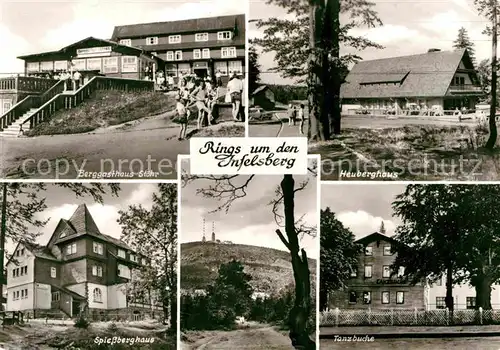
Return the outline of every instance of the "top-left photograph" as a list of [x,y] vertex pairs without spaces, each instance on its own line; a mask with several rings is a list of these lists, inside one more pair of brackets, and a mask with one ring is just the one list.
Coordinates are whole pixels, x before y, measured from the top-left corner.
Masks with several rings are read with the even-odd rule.
[[246,35],[246,0],[166,1],[133,2],[102,0],[51,2],[15,2],[0,0],[0,61],[0,178],[58,179],[176,179],[177,154],[189,154],[189,138],[194,137],[245,137],[246,78],[245,71]]

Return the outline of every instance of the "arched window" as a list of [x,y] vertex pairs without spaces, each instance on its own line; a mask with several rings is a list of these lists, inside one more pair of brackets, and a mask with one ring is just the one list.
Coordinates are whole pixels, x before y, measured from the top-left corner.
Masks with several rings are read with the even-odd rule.
[[93,298],[94,302],[102,302],[102,293],[100,289],[99,288],[95,288],[93,292]]

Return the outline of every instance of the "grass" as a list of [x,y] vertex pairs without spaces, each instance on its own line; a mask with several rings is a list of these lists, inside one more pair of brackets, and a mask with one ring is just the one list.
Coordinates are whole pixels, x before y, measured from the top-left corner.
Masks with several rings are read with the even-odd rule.
[[45,122],[38,125],[28,132],[28,136],[67,134],[73,134],[89,132],[99,128],[121,124],[150,116],[157,115],[173,110],[175,106],[175,102],[173,97],[162,94],[149,92],[139,93],[125,93],[117,91],[98,91],[92,98],[84,102],[74,109],[58,111]]
[[[375,172],[397,174],[392,179],[403,180],[487,180],[498,177],[500,161],[500,154],[498,150],[488,151],[481,147],[486,142],[488,135],[488,128],[483,124],[464,126],[407,126],[400,128],[372,129],[346,129],[332,141],[311,145],[309,152],[322,155],[322,180],[353,179],[358,180],[367,179],[368,175],[357,176],[350,178],[342,177],[341,170],[353,173],[362,172],[374,173]],[[378,177],[375,179],[380,180],[385,178]]]

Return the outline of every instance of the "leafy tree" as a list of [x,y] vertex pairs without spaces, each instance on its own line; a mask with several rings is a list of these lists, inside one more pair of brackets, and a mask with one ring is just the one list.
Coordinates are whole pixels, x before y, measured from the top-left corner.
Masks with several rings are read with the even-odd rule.
[[490,105],[489,128],[490,134],[485,147],[488,149],[493,149],[496,143],[497,136],[496,117],[497,95],[497,62],[498,12],[498,0],[474,0],[474,4],[480,14],[484,16],[491,21],[491,26],[487,26],[484,32],[492,37],[491,82],[491,87],[490,91],[491,97]]
[[[278,226],[284,226],[285,234],[279,228],[275,232],[290,253],[295,283],[295,296],[294,305],[289,314],[288,324],[290,329],[289,335],[293,346],[298,349],[303,349],[307,350],[316,348],[315,342],[309,338],[311,307],[311,281],[307,255],[304,249],[300,249],[299,236],[306,234],[314,235],[316,231],[314,227],[309,227],[303,223],[301,219],[296,220],[294,206],[296,193],[304,189],[309,181],[305,181],[296,186],[293,175],[283,175],[280,185],[276,190],[277,197],[271,201],[273,207],[272,211]],[[234,201],[245,197],[249,186],[254,176],[232,175],[206,175],[202,176],[196,175],[189,175],[184,173],[182,177],[183,186],[200,179],[209,180],[212,184],[204,188],[200,188],[196,191],[203,196],[222,201],[222,203],[215,211],[225,210],[227,212]],[[317,163],[313,163],[309,170],[316,176]]]
[[[212,315],[219,315],[222,309],[227,311],[222,313],[225,315],[223,325],[227,322],[234,323],[235,318],[230,319],[226,319],[227,315],[242,316],[247,314],[250,308],[252,294],[254,289],[250,286],[251,276],[244,272],[244,267],[239,261],[233,260],[232,261],[221,265],[218,272],[218,276],[213,285],[208,288],[209,307]],[[220,322],[220,319],[213,322]]]
[[476,66],[475,51],[474,44],[469,38],[467,30],[463,27],[461,27],[458,32],[458,33],[457,37],[453,43],[453,48],[458,49],[467,49],[469,56],[471,60],[475,67]]
[[253,45],[251,45],[248,51],[249,69],[249,96],[256,90],[260,83],[260,74],[261,68],[258,62],[258,53],[256,47]]
[[170,314],[170,330],[176,332],[177,308],[177,271],[177,184],[158,184],[157,192],[152,195],[152,206],[150,210],[140,205],[132,205],[125,211],[120,211],[119,223],[122,227],[122,239],[134,248],[139,253],[148,257],[149,263],[141,269],[142,278],[138,282],[143,289],[153,291],[161,298],[165,321]]
[[395,247],[396,256],[394,267],[404,266],[406,274],[414,284],[420,283],[426,279],[435,280],[446,274],[446,307],[453,312],[454,305],[452,291],[454,285],[463,281],[459,275],[464,266],[463,262],[464,252],[468,249],[464,242],[463,236],[469,217],[464,210],[463,201],[467,194],[467,186],[455,185],[408,185],[404,193],[397,196],[393,204],[394,213],[400,217],[403,224],[397,227],[395,239],[401,243]]
[[[489,95],[489,94],[491,87],[491,64],[489,59],[484,59],[479,62],[479,63],[477,67],[477,71],[481,86],[482,90],[482,91],[485,95]],[[489,98],[488,101],[489,103]]]
[[[40,232],[34,231],[42,228],[47,224],[48,220],[41,220],[37,218],[37,214],[43,212],[47,207],[43,194],[47,189],[47,183],[10,183],[4,182],[1,187],[2,204],[1,211],[0,252],[0,268],[3,273],[4,269],[5,247],[6,239],[16,243],[23,242],[34,243]],[[91,196],[95,202],[103,203],[103,196],[109,190],[112,195],[118,195],[120,188],[118,184],[84,183],[55,183],[50,185],[65,188],[71,191],[78,197]],[[3,295],[3,286],[0,282],[0,295]],[[5,281],[5,276],[2,275],[2,280]]]
[[[273,70],[279,72],[285,77],[297,78],[299,82],[306,82],[308,87],[309,117],[309,129],[308,136],[310,140],[329,140],[331,131],[339,135],[341,126],[340,119],[340,88],[342,81],[342,77],[347,71],[348,65],[362,58],[354,54],[340,55],[340,46],[345,46],[353,48],[359,51],[369,48],[381,48],[383,47],[361,36],[354,36],[348,32],[355,27],[364,26],[373,27],[382,24],[373,8],[375,4],[367,0],[267,0],[266,3],[284,8],[288,14],[294,15],[295,19],[272,18],[257,20],[256,26],[263,29],[264,37],[251,40],[255,44],[262,47],[264,52],[274,52],[276,65]],[[340,20],[341,13],[345,20],[341,25]]]
[[325,310],[327,307],[328,292],[341,289],[345,287],[345,283],[350,277],[351,272],[357,268],[359,254],[362,250],[362,246],[355,242],[355,237],[351,231],[347,228],[336,218],[334,214],[328,206],[325,210],[321,210],[320,215],[320,230],[321,234],[320,239],[320,310]]

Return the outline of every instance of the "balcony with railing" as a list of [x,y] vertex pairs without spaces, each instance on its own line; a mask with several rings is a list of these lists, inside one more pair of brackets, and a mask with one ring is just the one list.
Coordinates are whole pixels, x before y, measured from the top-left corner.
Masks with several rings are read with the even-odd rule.
[[0,93],[5,92],[10,92],[14,93],[18,92],[33,93],[37,94],[46,91],[52,87],[56,82],[55,80],[51,79],[40,78],[34,77],[27,77],[18,75],[11,77],[4,77],[0,78]]
[[452,93],[481,93],[482,91],[482,87],[478,85],[472,84],[462,84],[458,85],[452,84],[449,88],[449,92]]

